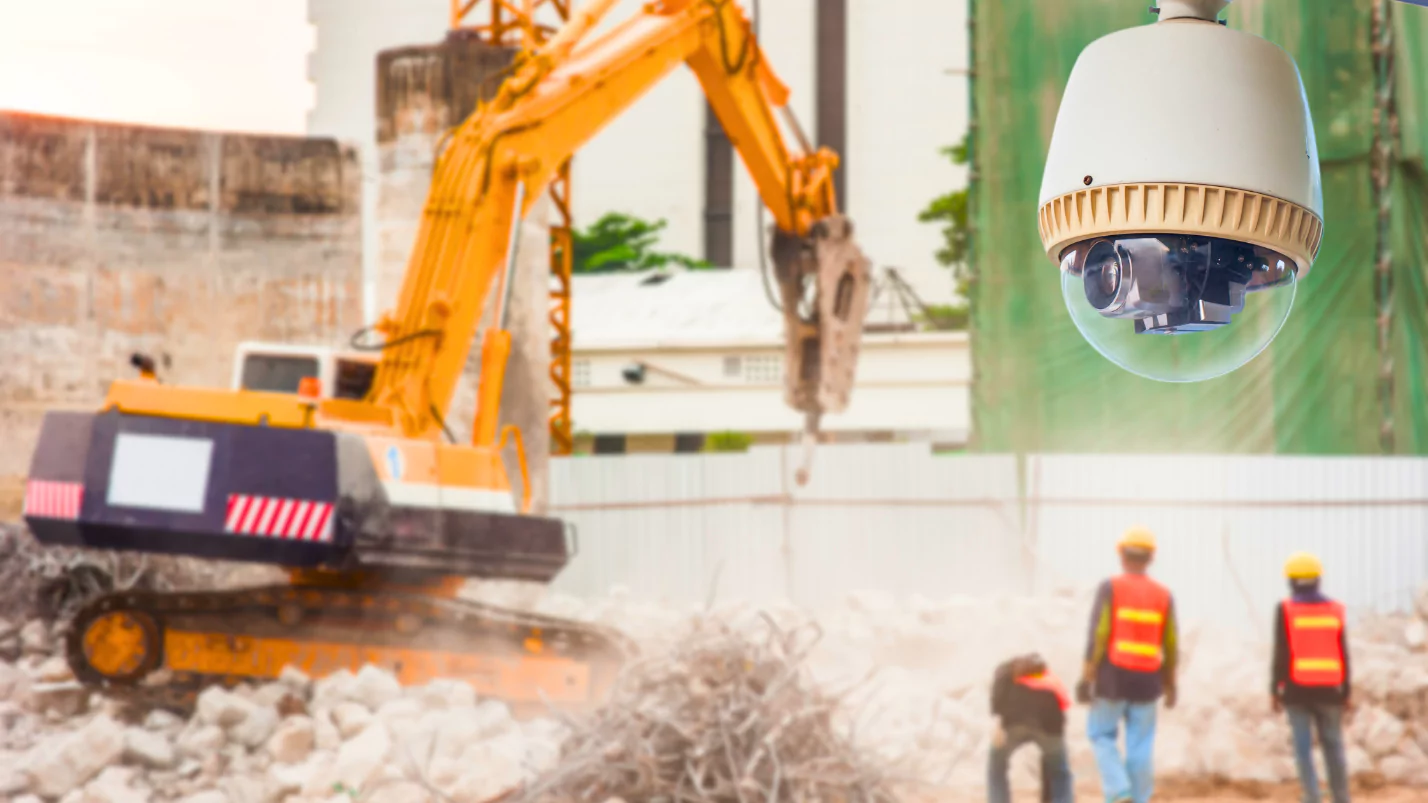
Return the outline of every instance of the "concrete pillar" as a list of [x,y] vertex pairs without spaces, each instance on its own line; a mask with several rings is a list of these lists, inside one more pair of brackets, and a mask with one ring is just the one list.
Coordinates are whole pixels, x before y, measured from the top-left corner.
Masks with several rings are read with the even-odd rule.
[[[419,227],[422,209],[429,191],[436,145],[445,131],[457,125],[474,110],[478,100],[489,99],[500,86],[500,73],[510,62],[515,50],[490,47],[467,35],[453,34],[440,43],[381,51],[377,59],[378,226],[379,252],[376,281],[377,307],[386,311],[396,302]],[[551,335],[548,321],[549,265],[549,201],[542,195],[523,225],[508,326],[513,342],[502,400],[501,425],[515,424],[522,432],[531,480],[533,505],[537,512],[545,510],[549,452],[548,411],[552,388],[548,374]],[[475,410],[481,338],[477,335],[448,415],[448,426],[459,441],[469,442]],[[514,484],[519,484],[519,471],[513,450],[507,450],[507,463]],[[481,331],[492,324],[493,294],[487,300]]]

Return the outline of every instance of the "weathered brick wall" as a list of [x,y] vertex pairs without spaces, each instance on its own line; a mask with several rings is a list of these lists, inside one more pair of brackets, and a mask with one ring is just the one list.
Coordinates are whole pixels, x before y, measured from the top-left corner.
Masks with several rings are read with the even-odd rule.
[[[378,211],[380,250],[376,280],[379,305],[385,309],[395,304],[419,230],[422,212],[430,187],[436,147],[447,130],[460,124],[474,110],[478,100],[492,98],[515,51],[493,47],[457,33],[436,44],[400,48],[380,52],[377,65],[377,136],[380,165]],[[550,443],[548,419],[553,386],[549,378],[551,328],[549,322],[549,201],[543,198],[527,215],[522,228],[508,327],[513,339],[501,404],[501,425],[514,424],[522,431],[530,469],[533,501],[538,512],[545,508]],[[451,429],[462,439],[470,437],[479,371],[480,335],[475,338],[462,382],[458,386],[448,418]],[[481,328],[490,325],[492,293]],[[508,459],[507,466],[515,474],[515,462]]]
[[42,411],[59,407],[89,408],[98,403],[111,379],[132,376],[129,354],[143,350],[162,360],[161,376],[174,383],[228,386],[235,345],[245,339],[340,344],[361,326],[360,169],[355,152],[333,140],[227,134],[118,125],[0,112],[0,417],[0,478],[25,473]]

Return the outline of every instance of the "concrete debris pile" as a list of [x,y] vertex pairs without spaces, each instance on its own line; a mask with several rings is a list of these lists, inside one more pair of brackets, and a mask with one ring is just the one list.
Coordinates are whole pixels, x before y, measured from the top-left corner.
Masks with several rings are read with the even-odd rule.
[[[390,673],[368,666],[355,674],[344,671],[316,682],[289,670],[280,681],[260,686],[205,690],[188,720],[158,709],[138,716],[96,696],[76,709],[56,710],[46,701],[12,686],[0,706],[7,733],[0,755],[0,799],[26,803],[141,803],[145,801],[183,801],[189,803],[305,803],[312,801],[411,803],[436,800],[477,803],[508,793],[553,764],[565,733],[562,724],[546,719],[517,723],[502,702],[478,700],[470,686],[450,680],[403,689]],[[0,682],[38,683],[43,673],[24,661]]]
[[821,635],[817,625],[807,622],[786,629],[765,615],[759,628],[740,628],[717,618],[697,617],[670,650],[627,668],[607,705],[588,719],[575,723],[556,767],[527,788],[518,800],[558,803],[593,800],[672,800],[728,803],[744,800],[817,801],[845,800],[872,803],[898,799],[883,769],[867,759],[836,724],[845,700],[814,685],[804,663]]
[[[372,667],[311,682],[296,672],[259,687],[205,691],[191,717],[128,710],[77,687],[59,653],[61,629],[39,620],[0,620],[0,801],[112,803],[147,800],[195,803],[302,803],[356,799],[389,803],[575,800],[577,789],[599,788],[596,798],[718,800],[818,797],[812,779],[861,779],[871,800],[886,794],[890,778],[952,793],[977,794],[984,784],[986,751],[991,733],[988,692],[994,666],[1008,656],[1037,649],[1069,684],[1078,673],[1091,598],[1082,592],[1031,599],[900,599],[884,594],[859,593],[817,619],[823,637],[814,644],[806,616],[783,605],[763,613],[748,606],[725,606],[703,613],[616,594],[583,601],[553,593],[528,593],[521,605],[619,626],[644,641],[644,657],[627,669],[610,707],[583,719],[515,721],[501,702],[481,699],[465,684],[449,681],[402,689],[390,674]],[[1221,631],[1187,622],[1182,627],[1181,705],[1160,715],[1156,766],[1161,777],[1279,782],[1294,778],[1287,726],[1269,707],[1267,635]],[[1428,787],[1428,649],[1421,632],[1428,622],[1427,592],[1422,614],[1354,621],[1352,649],[1358,710],[1348,729],[1350,769],[1365,779]],[[1085,735],[1085,706],[1071,710],[1067,741],[1078,780],[1095,781],[1095,766]],[[1013,764],[1013,788],[1036,788],[1033,754],[1025,750]]]

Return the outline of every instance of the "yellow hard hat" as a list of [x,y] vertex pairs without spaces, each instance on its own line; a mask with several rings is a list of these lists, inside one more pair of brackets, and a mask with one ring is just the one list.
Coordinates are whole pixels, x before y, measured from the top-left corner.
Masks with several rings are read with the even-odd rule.
[[1155,536],[1149,529],[1143,526],[1137,525],[1129,528],[1124,532],[1117,545],[1119,550],[1133,550],[1147,552],[1154,552],[1156,548]]
[[1322,564],[1319,558],[1309,552],[1297,552],[1290,556],[1285,564],[1285,574],[1288,579],[1312,579],[1320,577],[1322,573]]

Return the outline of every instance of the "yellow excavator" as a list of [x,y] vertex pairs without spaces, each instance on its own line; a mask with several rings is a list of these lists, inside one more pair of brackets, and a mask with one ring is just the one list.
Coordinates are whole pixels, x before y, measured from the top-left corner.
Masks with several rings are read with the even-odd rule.
[[[318,677],[370,663],[391,669],[405,685],[452,677],[517,707],[581,708],[599,702],[633,647],[623,634],[601,627],[477,603],[457,594],[469,577],[550,582],[570,560],[575,546],[563,521],[531,514],[528,494],[517,504],[502,454],[512,444],[521,472],[526,470],[519,430],[497,425],[510,334],[504,329],[520,221],[566,159],[682,62],[692,69],[776,222],[770,251],[787,321],[788,402],[810,418],[844,407],[849,393],[869,290],[870,266],[838,209],[832,180],[837,155],[809,144],[787,108],[788,91],[769,67],[744,11],[732,0],[657,0],[599,36],[594,31],[615,0],[589,0],[541,46],[523,50],[499,90],[455,130],[439,158],[397,305],[374,325],[381,345],[372,353],[300,348],[241,347],[233,389],[170,386],[157,381],[152,364],[137,358],[138,378],[114,381],[97,413],[47,413],[26,487],[25,520],[41,543],[269,563],[289,570],[288,583],[231,590],[110,592],[87,603],[73,619],[66,655],[77,678],[108,693],[182,707],[209,684],[276,678],[286,665]],[[454,443],[444,419],[489,298],[494,298],[494,322],[483,334],[477,410],[471,443]]]

